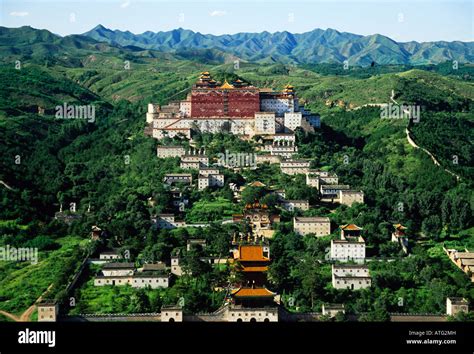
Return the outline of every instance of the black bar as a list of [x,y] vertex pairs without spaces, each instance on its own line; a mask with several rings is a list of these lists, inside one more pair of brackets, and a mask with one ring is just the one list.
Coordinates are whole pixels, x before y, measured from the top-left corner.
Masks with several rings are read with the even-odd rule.
[[[414,353],[427,352],[472,353],[474,348],[474,323],[447,322],[441,323],[332,323],[325,322],[287,323],[226,323],[194,322],[174,323],[146,322],[99,322],[78,323],[67,322],[63,323],[0,323],[0,353],[19,352],[39,353],[78,352],[83,353],[100,352],[105,353],[116,352],[140,353],[148,350],[156,353],[171,352],[217,352],[221,353],[232,352],[246,353],[251,352],[347,352],[354,353],[393,352]],[[50,348],[47,344],[18,344],[19,332],[27,329],[36,331],[55,330],[55,347]],[[407,344],[407,340],[456,340],[456,344]],[[410,335],[409,331],[426,333],[422,336]],[[432,335],[427,335],[427,331],[431,331]]]

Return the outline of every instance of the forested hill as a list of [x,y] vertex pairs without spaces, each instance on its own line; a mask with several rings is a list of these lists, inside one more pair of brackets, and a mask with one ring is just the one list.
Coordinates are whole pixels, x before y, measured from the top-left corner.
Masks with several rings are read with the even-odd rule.
[[[160,204],[150,211],[146,201],[152,196],[158,200],[167,196],[158,183],[165,172],[180,171],[173,163],[166,165],[156,159],[155,149],[156,141],[143,135],[145,109],[148,102],[166,103],[170,100],[184,98],[200,71],[210,71],[220,80],[239,77],[260,87],[272,87],[280,89],[289,82],[313,111],[322,115],[323,133],[301,139],[301,156],[314,158],[318,163],[332,166],[346,183],[367,191],[369,205],[375,213],[363,223],[375,230],[378,224],[396,218],[403,222],[411,220],[414,230],[424,230],[426,234],[434,235],[448,228],[458,231],[470,227],[472,214],[470,206],[472,183],[472,103],[474,99],[472,67],[461,65],[462,75],[453,70],[414,70],[397,67],[366,69],[351,69],[346,72],[322,72],[321,67],[302,67],[281,64],[263,65],[256,63],[244,63],[235,71],[233,64],[206,63],[177,57],[173,54],[138,50],[100,43],[86,38],[84,46],[62,42],[56,54],[28,52],[28,45],[41,44],[42,48],[62,40],[45,32],[28,29],[24,39],[19,39],[19,53],[12,51],[11,35],[4,32],[0,37],[0,52],[10,52],[0,67],[0,122],[1,144],[0,177],[12,190],[0,185],[0,216],[6,220],[21,218],[26,222],[35,221],[49,222],[62,201],[64,205],[75,201],[80,212],[85,212],[90,204],[92,212],[84,218],[88,226],[93,223],[108,225],[116,232],[129,238],[144,233],[151,212],[160,212]],[[401,103],[421,105],[425,113],[413,132],[419,144],[426,147],[464,178],[460,183],[455,181],[420,151],[415,151],[408,145],[404,131],[407,121],[381,121],[376,109],[356,109],[370,103],[388,103],[392,89]],[[92,104],[96,106],[96,122],[58,120],[52,115],[55,106],[65,102],[76,104]],[[393,214],[388,208],[399,202],[400,195],[410,207],[404,215]],[[351,157],[349,166],[340,164],[344,155]],[[458,155],[458,165],[452,166],[452,155]],[[21,60],[21,69],[15,69],[15,58]],[[45,109],[44,115],[38,114],[38,106]],[[123,67],[128,60],[131,66],[129,70]],[[226,147],[236,149],[237,144],[233,143]],[[130,164],[125,164],[125,156],[130,157]],[[107,50],[93,50],[98,45]],[[81,227],[81,234],[89,228]],[[77,37],[80,44],[84,37]]]
[[171,31],[159,32],[148,31],[141,34],[134,34],[128,31],[112,30],[100,25],[83,34],[96,40],[114,44],[131,45],[148,49],[157,49],[163,51],[174,51],[182,49],[215,49],[232,54],[244,60],[254,61],[292,63],[341,63],[347,60],[352,65],[369,65],[373,62],[380,64],[416,64],[439,63],[449,60],[456,60],[460,62],[474,62],[474,42],[447,42],[443,41],[419,43],[414,41],[403,43],[397,42],[385,36],[378,34],[363,36],[331,29],[318,29],[299,34],[294,34],[286,31],[273,33],[266,32],[258,33],[239,33],[231,35],[218,35],[203,34],[180,28]]

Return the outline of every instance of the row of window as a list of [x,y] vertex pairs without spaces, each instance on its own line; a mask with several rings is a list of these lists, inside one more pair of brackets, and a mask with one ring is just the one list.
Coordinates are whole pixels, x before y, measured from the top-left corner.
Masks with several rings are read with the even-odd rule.
[[[364,281],[365,286],[366,285],[369,284],[369,281]],[[336,284],[340,284],[340,281],[338,280],[337,279]],[[343,284],[348,284],[347,281],[346,282],[344,279]],[[358,285],[362,285],[362,281],[357,282],[360,284]],[[350,282],[350,284],[354,284],[356,282],[351,281],[353,282]]]
[[[156,278],[152,279],[148,279],[148,283],[160,283],[158,282],[168,283],[168,279],[164,278]],[[108,284],[110,284],[111,282],[115,282],[115,280],[110,280],[108,279],[104,281]],[[135,279],[133,281],[134,285],[135,284],[139,283],[139,280]],[[141,283],[145,283],[147,279],[141,279]],[[121,284],[122,283],[122,280],[120,279],[116,281]],[[129,283],[128,279],[123,281],[125,283]],[[102,282],[102,280],[98,280],[98,283],[101,284]]]
[[[266,314],[260,313],[256,313],[258,314],[252,314],[251,316],[256,316],[260,317],[265,316],[272,316],[272,314],[270,313],[264,313]],[[242,317],[242,313],[239,312],[237,313],[238,317]],[[245,313],[245,317],[250,317],[249,313]],[[234,317],[235,317],[236,313],[231,313],[231,316]]]

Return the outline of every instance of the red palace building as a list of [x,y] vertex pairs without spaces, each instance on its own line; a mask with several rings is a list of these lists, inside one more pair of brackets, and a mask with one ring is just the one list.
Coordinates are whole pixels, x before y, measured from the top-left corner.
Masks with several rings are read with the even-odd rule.
[[226,80],[223,85],[218,86],[215,80],[212,80],[208,72],[204,72],[197,83],[193,87],[191,94],[191,118],[219,117],[230,117],[253,118],[255,113],[260,111],[260,90],[252,86],[245,85],[241,80],[236,80],[232,86]]
[[170,103],[164,106],[149,103],[146,120],[148,124],[146,132],[155,138],[159,139],[181,135],[190,139],[192,130],[212,133],[227,132],[244,137],[251,137],[257,135],[273,136],[279,133],[291,134],[299,127],[307,131],[314,131],[314,127],[319,127],[319,116],[314,115],[300,104],[293,87],[287,84],[282,91],[274,91],[270,89],[260,89],[238,79],[229,83],[226,79],[223,84],[214,80],[208,72],[202,72],[185,100]]

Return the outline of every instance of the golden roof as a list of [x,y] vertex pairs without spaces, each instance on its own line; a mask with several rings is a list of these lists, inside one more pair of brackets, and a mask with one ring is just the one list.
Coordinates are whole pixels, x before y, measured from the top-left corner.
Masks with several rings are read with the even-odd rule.
[[260,245],[242,245],[240,246],[239,247],[239,261],[269,261],[269,258],[263,256],[263,247]]
[[399,230],[403,230],[407,229],[406,227],[401,224],[394,224],[393,227],[394,225],[395,229]]
[[268,266],[247,266],[249,267],[243,266],[242,269],[243,272],[247,273],[254,272],[258,273],[267,272],[268,270]]
[[347,225],[342,225],[341,228],[343,230],[353,231],[362,230],[362,228],[357,226],[358,225],[352,224],[345,224]]
[[259,181],[253,181],[255,182],[251,182],[249,185],[253,187],[263,187],[267,186],[263,183]]
[[221,86],[220,87],[220,88],[225,89],[229,89],[234,88],[234,86],[228,83],[227,80],[225,80],[223,85]]
[[267,289],[263,287],[264,288],[240,288],[232,291],[232,295],[238,297],[272,297],[276,294]]

